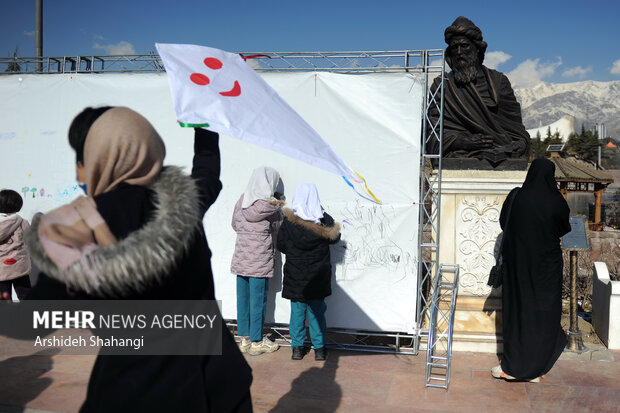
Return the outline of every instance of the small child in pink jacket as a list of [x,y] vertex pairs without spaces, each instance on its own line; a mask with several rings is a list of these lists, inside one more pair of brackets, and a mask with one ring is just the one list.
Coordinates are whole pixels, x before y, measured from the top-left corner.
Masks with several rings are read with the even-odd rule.
[[25,297],[31,287],[29,278],[29,274],[31,270],[30,258],[23,239],[24,233],[29,227],[28,221],[19,216],[17,213],[21,208],[23,204],[23,199],[16,191],[4,189],[0,191],[0,299],[10,299],[12,287],[16,290],[17,297],[21,300]]
[[254,170],[246,189],[235,206],[232,219],[232,226],[237,234],[236,243],[231,265],[231,272],[237,276],[237,318],[238,334],[241,338],[240,350],[254,356],[275,351],[280,347],[262,333],[264,321],[269,279],[274,276],[275,233],[283,219],[281,195],[278,191],[280,182],[279,172],[269,167],[260,167]]

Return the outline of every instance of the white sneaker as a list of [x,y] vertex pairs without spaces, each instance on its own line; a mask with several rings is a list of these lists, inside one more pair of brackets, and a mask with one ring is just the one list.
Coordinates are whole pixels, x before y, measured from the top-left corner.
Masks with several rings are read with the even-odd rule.
[[252,342],[250,346],[247,351],[248,354],[253,355],[259,355],[263,353],[269,353],[274,352],[279,349],[279,345],[268,339],[265,334],[262,341],[258,342]]
[[270,340],[267,336],[268,335],[264,335],[262,340],[263,344],[269,348],[269,351],[266,352],[273,352],[279,349],[279,345],[273,341]]
[[533,383],[537,383],[540,382],[541,378],[543,379],[546,377],[542,376],[530,379],[521,380],[514,378],[516,377],[511,376],[504,372],[500,364],[499,366],[496,366],[491,369],[491,373],[493,377],[499,379],[503,379],[507,381],[525,381]]
[[239,348],[242,353],[246,353],[250,347],[251,343],[252,342],[248,339],[250,338],[242,337],[239,343]]

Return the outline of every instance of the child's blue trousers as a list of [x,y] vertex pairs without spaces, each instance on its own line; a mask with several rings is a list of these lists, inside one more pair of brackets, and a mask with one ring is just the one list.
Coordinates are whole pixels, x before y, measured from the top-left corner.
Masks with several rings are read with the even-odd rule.
[[325,346],[325,339],[326,325],[325,312],[327,307],[323,298],[316,300],[310,300],[305,302],[291,301],[291,316],[290,320],[289,331],[292,342],[292,347],[303,347],[306,335],[305,330],[306,310],[308,313],[308,322],[311,340],[313,346],[315,350]]
[[268,288],[268,278],[264,278],[237,276],[237,327],[239,336],[249,336],[250,340],[257,342],[263,340],[262,332],[265,316]]

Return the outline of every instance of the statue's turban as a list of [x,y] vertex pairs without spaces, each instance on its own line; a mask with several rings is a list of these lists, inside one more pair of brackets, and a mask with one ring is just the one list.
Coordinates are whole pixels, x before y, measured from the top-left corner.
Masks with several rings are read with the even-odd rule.
[[474,43],[478,49],[479,56],[483,58],[487,47],[487,43],[483,41],[483,37],[480,28],[475,25],[472,21],[465,17],[459,15],[451,25],[446,28],[444,33],[445,41],[449,46],[451,41],[454,37],[463,36],[469,38]]

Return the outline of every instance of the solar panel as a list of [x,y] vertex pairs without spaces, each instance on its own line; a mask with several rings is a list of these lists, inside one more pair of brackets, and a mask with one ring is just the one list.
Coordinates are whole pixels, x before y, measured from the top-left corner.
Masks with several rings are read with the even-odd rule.
[[569,216],[569,222],[572,230],[561,238],[561,244],[563,249],[576,251],[579,250],[589,250],[590,247],[587,236],[585,216]]
[[552,144],[547,147],[547,152],[559,152],[563,150],[565,145],[563,144]]

